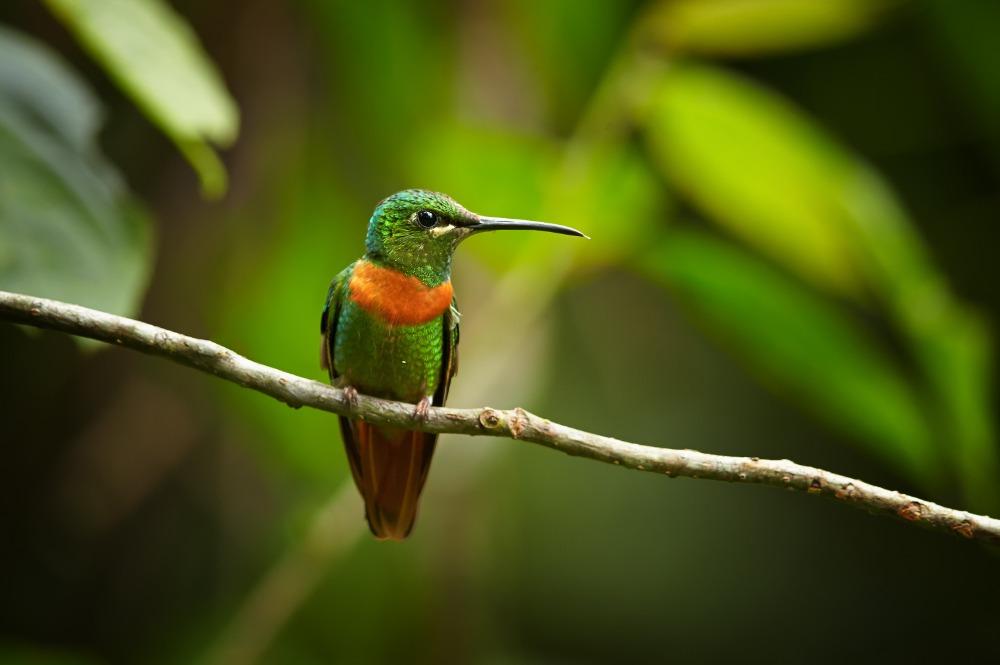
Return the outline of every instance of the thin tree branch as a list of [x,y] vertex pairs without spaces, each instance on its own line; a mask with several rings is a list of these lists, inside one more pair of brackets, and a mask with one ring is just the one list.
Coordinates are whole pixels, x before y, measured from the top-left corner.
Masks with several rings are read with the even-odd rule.
[[59,331],[162,356],[257,391],[297,408],[306,406],[375,423],[444,434],[489,435],[534,443],[567,453],[633,469],[667,475],[767,485],[832,498],[840,502],[909,523],[990,544],[1000,545],[1000,520],[956,510],[830,472],[781,460],[725,456],[640,445],[567,427],[534,415],[522,409],[500,410],[487,407],[471,409],[432,407],[424,420],[415,419],[413,405],[360,395],[352,408],[342,390],[251,361],[214,342],[190,337],[142,322],[70,304],[0,291],[0,319]]

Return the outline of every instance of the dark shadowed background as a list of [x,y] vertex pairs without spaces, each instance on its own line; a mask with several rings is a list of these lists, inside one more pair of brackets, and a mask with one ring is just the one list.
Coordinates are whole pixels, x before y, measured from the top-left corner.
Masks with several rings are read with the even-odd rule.
[[[449,403],[526,408],[560,422],[631,441],[718,453],[792,459],[976,512],[1000,515],[1000,470],[992,322],[1000,311],[1000,47],[1000,4],[983,0],[678,0],[659,2],[497,0],[225,3],[188,0],[9,0],[0,5],[0,288],[68,300],[215,340],[259,361],[318,380],[319,315],[330,278],[360,254],[367,219],[376,201],[406,186],[444,190],[476,212],[572,224],[593,237],[587,244],[544,234],[477,237],[460,248],[454,276],[462,320],[462,363]],[[931,657],[966,662],[1000,661],[1000,560],[995,552],[804,495],[631,472],[506,440],[442,437],[413,537],[403,544],[374,542],[367,534],[332,415],[302,411],[161,360],[0,324],[0,663],[81,663],[347,663],[900,662]]]

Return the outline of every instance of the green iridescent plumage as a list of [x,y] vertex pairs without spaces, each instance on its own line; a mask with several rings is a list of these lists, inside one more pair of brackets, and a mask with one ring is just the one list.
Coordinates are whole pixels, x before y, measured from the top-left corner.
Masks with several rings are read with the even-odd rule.
[[442,368],[450,363],[451,354],[456,353],[458,314],[454,308],[425,323],[409,325],[388,323],[376,313],[368,311],[345,296],[357,261],[339,274],[331,287],[328,307],[336,308],[332,317],[324,310],[324,335],[328,316],[337,330],[326,343],[333,361],[328,368],[340,384],[352,386],[365,394],[414,403],[427,396],[434,394],[443,381]]
[[[509,229],[533,229],[573,235],[583,235],[569,227],[518,220],[484,217],[471,213],[447,196],[422,190],[405,190],[385,199],[376,208],[368,227],[365,256],[342,271],[331,283],[321,321],[323,366],[329,371],[331,380],[348,390],[416,404],[415,415],[420,418],[430,405],[443,405],[457,367],[458,315],[451,293],[450,276],[453,252],[461,240],[478,231]],[[341,417],[341,430],[354,479],[365,500],[368,523],[378,538],[401,539],[409,535],[436,441],[436,435],[377,426]]]
[[439,220],[459,220],[472,222],[476,217],[448,196],[423,190],[404,190],[389,197],[378,204],[370,220],[366,240],[366,256],[406,274],[416,276],[431,287],[450,279],[452,257],[457,244],[466,236],[461,233],[434,235],[428,233],[429,229],[414,223],[411,218],[416,212],[423,211],[431,212]]

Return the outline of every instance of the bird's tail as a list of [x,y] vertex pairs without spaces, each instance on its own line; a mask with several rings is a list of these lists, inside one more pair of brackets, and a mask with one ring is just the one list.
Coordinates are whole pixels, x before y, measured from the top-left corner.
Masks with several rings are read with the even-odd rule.
[[372,533],[379,539],[403,540],[409,535],[415,521],[419,498],[427,476],[437,437],[433,434],[373,425],[362,421],[340,418],[341,429],[349,462],[355,482],[365,502],[367,520]]

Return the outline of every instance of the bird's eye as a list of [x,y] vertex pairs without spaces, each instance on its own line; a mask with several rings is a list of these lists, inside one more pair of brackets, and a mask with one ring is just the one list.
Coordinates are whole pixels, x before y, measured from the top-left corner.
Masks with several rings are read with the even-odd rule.
[[434,227],[438,220],[437,214],[429,210],[422,210],[417,213],[416,218],[419,225],[428,229]]

